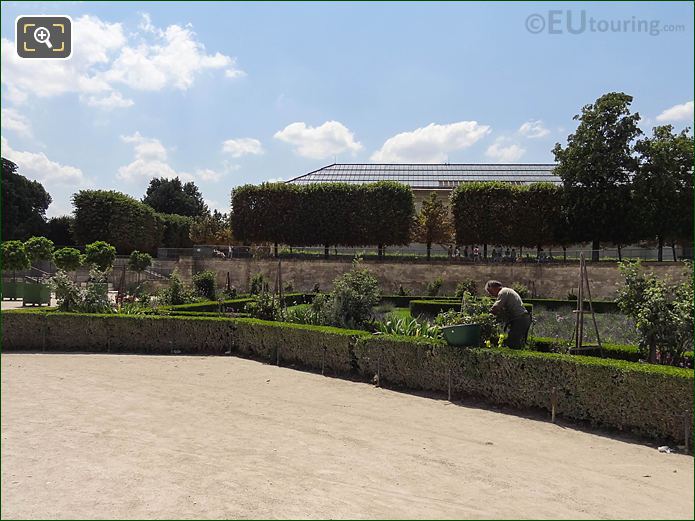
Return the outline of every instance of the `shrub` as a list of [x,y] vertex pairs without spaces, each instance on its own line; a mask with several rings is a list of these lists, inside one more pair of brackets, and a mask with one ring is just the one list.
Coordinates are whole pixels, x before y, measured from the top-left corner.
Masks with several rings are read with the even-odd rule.
[[457,284],[455,292],[455,297],[459,299],[463,297],[464,293],[468,293],[472,295],[477,295],[477,285],[474,279],[465,279]]
[[32,262],[35,262],[39,260],[51,260],[53,256],[54,245],[53,242],[45,237],[37,237],[35,236],[28,239],[25,244],[26,250],[29,257]]
[[193,297],[189,289],[186,287],[177,270],[175,269],[170,276],[168,287],[164,290],[162,295],[164,302],[170,305],[179,305],[188,303],[192,301]]
[[682,363],[684,352],[691,349],[693,341],[693,288],[691,280],[678,284],[670,284],[656,277],[651,273],[641,273],[639,261],[632,263],[622,263],[618,266],[625,278],[625,285],[618,291],[618,304],[623,312],[634,319],[640,335],[639,347],[643,356],[651,362],[677,365]]
[[154,253],[160,242],[162,228],[154,210],[149,206],[127,195],[116,191],[94,190],[82,190],[72,196],[75,209],[74,235],[78,243],[84,244],[96,241],[106,241],[111,244],[122,254],[128,254],[134,250],[144,251]]
[[216,276],[214,272],[210,270],[205,270],[193,276],[193,281],[197,294],[210,300],[214,300],[216,297]]
[[441,338],[442,335],[441,330],[438,326],[425,323],[420,323],[415,319],[396,318],[398,319],[389,319],[383,322],[376,322],[375,327],[376,331],[383,334],[429,338]]
[[398,290],[397,295],[400,296],[408,296],[411,294],[411,290],[409,289],[405,289],[402,284],[400,284]]
[[83,259],[82,255],[79,250],[71,247],[64,247],[55,251],[53,255],[53,259],[56,266],[59,270],[68,271],[75,271],[82,265]]
[[81,300],[77,310],[85,313],[109,313],[113,311],[108,297],[107,275],[105,271],[100,271],[93,268],[90,272],[90,279],[85,289],[81,293]]
[[108,271],[113,265],[116,255],[116,248],[105,241],[97,241],[86,245],[85,252],[84,263],[92,266],[101,271]]
[[441,288],[443,281],[440,276],[433,281],[427,284],[425,291],[428,296],[437,296]]
[[522,283],[518,282],[516,282],[512,284],[511,289],[512,289],[517,292],[522,299],[522,300],[527,298],[531,296],[530,291],[527,286]]
[[56,299],[58,303],[58,309],[62,311],[69,312],[78,311],[82,300],[80,288],[73,282],[63,270],[58,270],[54,276],[50,280],[51,289],[55,292]]
[[372,318],[372,308],[380,302],[380,294],[377,280],[369,270],[360,267],[360,260],[354,260],[352,270],[335,279],[329,300],[332,319],[332,324],[336,326],[354,328],[363,326]]
[[2,243],[2,266],[3,270],[9,270],[14,272],[24,270],[30,268],[30,260],[25,247],[24,243],[18,240],[13,240],[11,241],[6,241]]
[[149,267],[152,265],[152,257],[147,253],[135,250],[129,255],[128,266],[129,268],[137,273],[138,279],[138,283],[139,285],[140,277],[141,273],[145,271]]
[[263,273],[259,272],[254,275],[251,279],[250,284],[250,294],[254,295],[258,295],[264,292],[269,292],[269,285],[264,276]]
[[267,292],[263,292],[256,296],[251,302],[246,305],[245,310],[248,313],[254,318],[265,320],[276,320],[282,317],[282,307],[279,299]]

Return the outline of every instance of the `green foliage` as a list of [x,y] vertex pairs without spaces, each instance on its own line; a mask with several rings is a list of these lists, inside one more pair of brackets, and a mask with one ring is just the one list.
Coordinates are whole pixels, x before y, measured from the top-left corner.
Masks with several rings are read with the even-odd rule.
[[234,189],[232,196],[232,208],[231,221],[236,239],[246,243],[279,243],[293,245],[336,245],[351,246],[408,244],[414,211],[413,195],[409,187],[390,182],[382,182],[360,185],[337,183],[324,183],[305,185],[296,185],[281,183],[266,183],[257,186],[247,185]]
[[32,262],[35,262],[41,260],[52,260],[54,246],[53,242],[45,237],[37,237],[35,236],[28,239],[25,243],[27,254]]
[[194,245],[190,237],[190,233],[193,222],[193,218],[174,214],[157,213],[156,216],[159,222],[159,226],[162,231],[160,246],[167,248],[190,248]]
[[[622,311],[634,319],[640,335],[639,345],[642,355],[650,361],[665,364],[680,365],[683,360],[683,352],[691,350],[693,343],[693,288],[691,280],[678,284],[673,284],[658,278],[652,274],[641,271],[639,262],[621,263],[619,267],[625,279],[625,285],[619,289],[617,302]],[[692,266],[687,266],[690,274]]]
[[[564,193],[564,206],[573,229],[577,234],[575,241],[593,240],[593,249],[598,249],[601,240],[621,243],[630,233],[630,228],[635,221],[634,208],[631,202],[630,176],[636,169],[637,161],[633,151],[633,142],[641,132],[638,127],[639,115],[629,113],[633,98],[623,93],[611,92],[600,97],[592,104],[584,106],[581,114],[574,117],[579,123],[574,133],[569,136],[566,147],[556,144],[553,153],[558,164],[555,173],[563,179]],[[593,260],[598,260],[598,252],[594,252]]]
[[333,283],[333,288],[329,296],[331,319],[332,324],[340,327],[357,328],[364,326],[372,317],[372,308],[380,302],[380,293],[377,280],[369,270],[362,268],[360,263],[357,259],[353,264],[352,270],[336,278]]
[[678,134],[674,134],[672,125],[666,125],[653,128],[653,137],[638,141],[635,148],[640,153],[640,165],[633,180],[636,206],[640,223],[640,238],[644,239],[657,237],[659,245],[659,260],[662,260],[662,248],[665,240],[684,240],[691,243],[693,234],[692,220],[693,196],[693,137],[688,134],[689,129],[685,129]]
[[440,327],[426,323],[420,323],[415,319],[396,318],[388,319],[383,322],[376,322],[375,327],[376,331],[383,334],[406,336],[429,338],[441,338],[442,335]]
[[431,255],[431,248],[432,244],[450,244],[453,240],[453,227],[450,212],[448,206],[438,198],[437,194],[433,192],[428,198],[424,200],[420,211],[416,216],[413,229],[413,241],[426,244],[427,248],[427,258],[429,259]]
[[278,320],[282,315],[282,307],[280,301],[276,296],[267,292],[263,292],[254,297],[254,299],[246,305],[245,311],[255,318],[263,320]]
[[74,223],[74,217],[65,215],[48,219],[46,236],[58,246],[69,247],[76,246],[72,230]]
[[207,213],[193,218],[190,227],[189,236],[191,241],[195,244],[206,244],[210,245],[229,244],[232,240],[232,231],[228,216],[215,210],[211,213]]
[[134,250],[130,255],[128,261],[128,268],[136,272],[140,273],[144,271],[152,265],[152,257],[147,253]]
[[458,283],[455,292],[455,298],[460,299],[463,297],[464,293],[468,293],[472,295],[477,295],[477,285],[474,279],[465,279]]
[[442,277],[437,277],[436,279],[428,283],[427,284],[425,290],[427,296],[436,296],[438,295],[443,283]]
[[129,196],[115,191],[93,190],[83,190],[73,195],[73,203],[75,207],[75,215],[74,232],[75,238],[79,243],[84,244],[96,241],[105,241],[111,244],[122,254],[128,254],[134,250],[155,253],[160,240],[162,230],[155,211],[149,206],[140,202]]
[[11,240],[2,243],[2,270],[17,271],[28,269],[30,266],[30,259],[24,243],[18,240]]
[[17,164],[2,157],[2,237],[3,241],[12,240],[24,240],[33,235],[38,235],[46,233],[45,212],[52,200],[50,196],[39,182],[30,180],[17,173]]
[[151,180],[142,202],[153,208],[157,212],[165,214],[173,214],[192,217],[205,214],[208,210],[204,202],[202,195],[197,187],[193,182],[181,183],[178,177],[172,179],[160,178],[155,178]]
[[265,292],[269,292],[269,285],[264,276],[262,272],[258,272],[251,278],[250,285],[250,294],[254,295],[258,295]]
[[82,255],[79,250],[71,247],[64,247],[55,251],[53,255],[53,260],[56,266],[59,270],[70,271],[75,271],[82,265],[83,259]]
[[55,293],[56,299],[58,303],[58,308],[60,311],[73,312],[78,310],[82,300],[80,288],[69,278],[65,271],[60,268],[51,279],[51,285],[52,289]]
[[210,270],[205,270],[193,276],[193,283],[198,295],[209,300],[215,300],[217,291],[216,286],[216,273]]
[[512,289],[517,292],[522,299],[522,300],[527,298],[531,296],[530,291],[528,287],[522,283],[518,282],[514,282],[511,286],[511,290]]
[[170,274],[168,287],[162,292],[162,298],[165,303],[171,305],[180,305],[189,303],[193,301],[193,295],[189,288],[187,288],[176,269]]
[[397,296],[408,296],[411,294],[411,290],[409,289],[405,289],[402,284],[400,284],[398,289]]
[[111,269],[116,257],[116,248],[110,244],[104,241],[97,241],[90,244],[87,244],[85,248],[84,264],[92,266],[101,271],[107,271]]
[[458,310],[452,309],[440,312],[435,318],[435,324],[440,327],[465,324],[477,324],[481,326],[481,340],[484,342],[496,342],[499,332],[496,319],[489,311],[494,301],[488,297],[475,297],[469,293],[465,293],[465,298],[462,306]]

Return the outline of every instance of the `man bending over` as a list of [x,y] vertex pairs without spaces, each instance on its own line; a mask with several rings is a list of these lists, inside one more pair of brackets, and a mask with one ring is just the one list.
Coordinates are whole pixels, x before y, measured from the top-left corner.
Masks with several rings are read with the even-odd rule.
[[489,311],[496,316],[498,320],[504,324],[504,328],[508,333],[506,342],[507,347],[514,349],[521,349],[525,344],[531,323],[531,317],[524,307],[521,297],[515,290],[503,286],[499,281],[493,280],[489,280],[485,286],[485,291],[491,296],[497,299]]

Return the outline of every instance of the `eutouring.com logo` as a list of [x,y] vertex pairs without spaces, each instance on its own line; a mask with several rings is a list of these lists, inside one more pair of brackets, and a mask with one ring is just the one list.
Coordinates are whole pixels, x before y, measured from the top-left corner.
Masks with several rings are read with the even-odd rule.
[[674,32],[684,32],[686,28],[684,24],[665,24],[660,20],[653,19],[649,20],[635,17],[609,19],[603,18],[597,18],[588,14],[585,10],[549,10],[544,13],[533,13],[526,18],[525,25],[527,31],[533,34],[571,34],[575,35],[587,33],[640,33],[652,36],[657,36],[663,33]]

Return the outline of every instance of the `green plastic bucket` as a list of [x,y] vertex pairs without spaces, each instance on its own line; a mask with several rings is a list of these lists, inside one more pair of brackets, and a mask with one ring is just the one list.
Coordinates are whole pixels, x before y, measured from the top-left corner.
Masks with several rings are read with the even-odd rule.
[[10,299],[14,300],[18,299],[22,299],[24,295],[24,291],[25,283],[21,281],[7,281],[2,283],[2,299]]
[[50,285],[38,283],[26,283],[24,287],[24,292],[23,305],[44,305],[42,304],[50,305],[51,295],[51,290]]
[[449,345],[465,347],[468,346],[479,346],[481,343],[481,326],[478,324],[464,324],[462,325],[455,325],[442,327],[444,337]]

